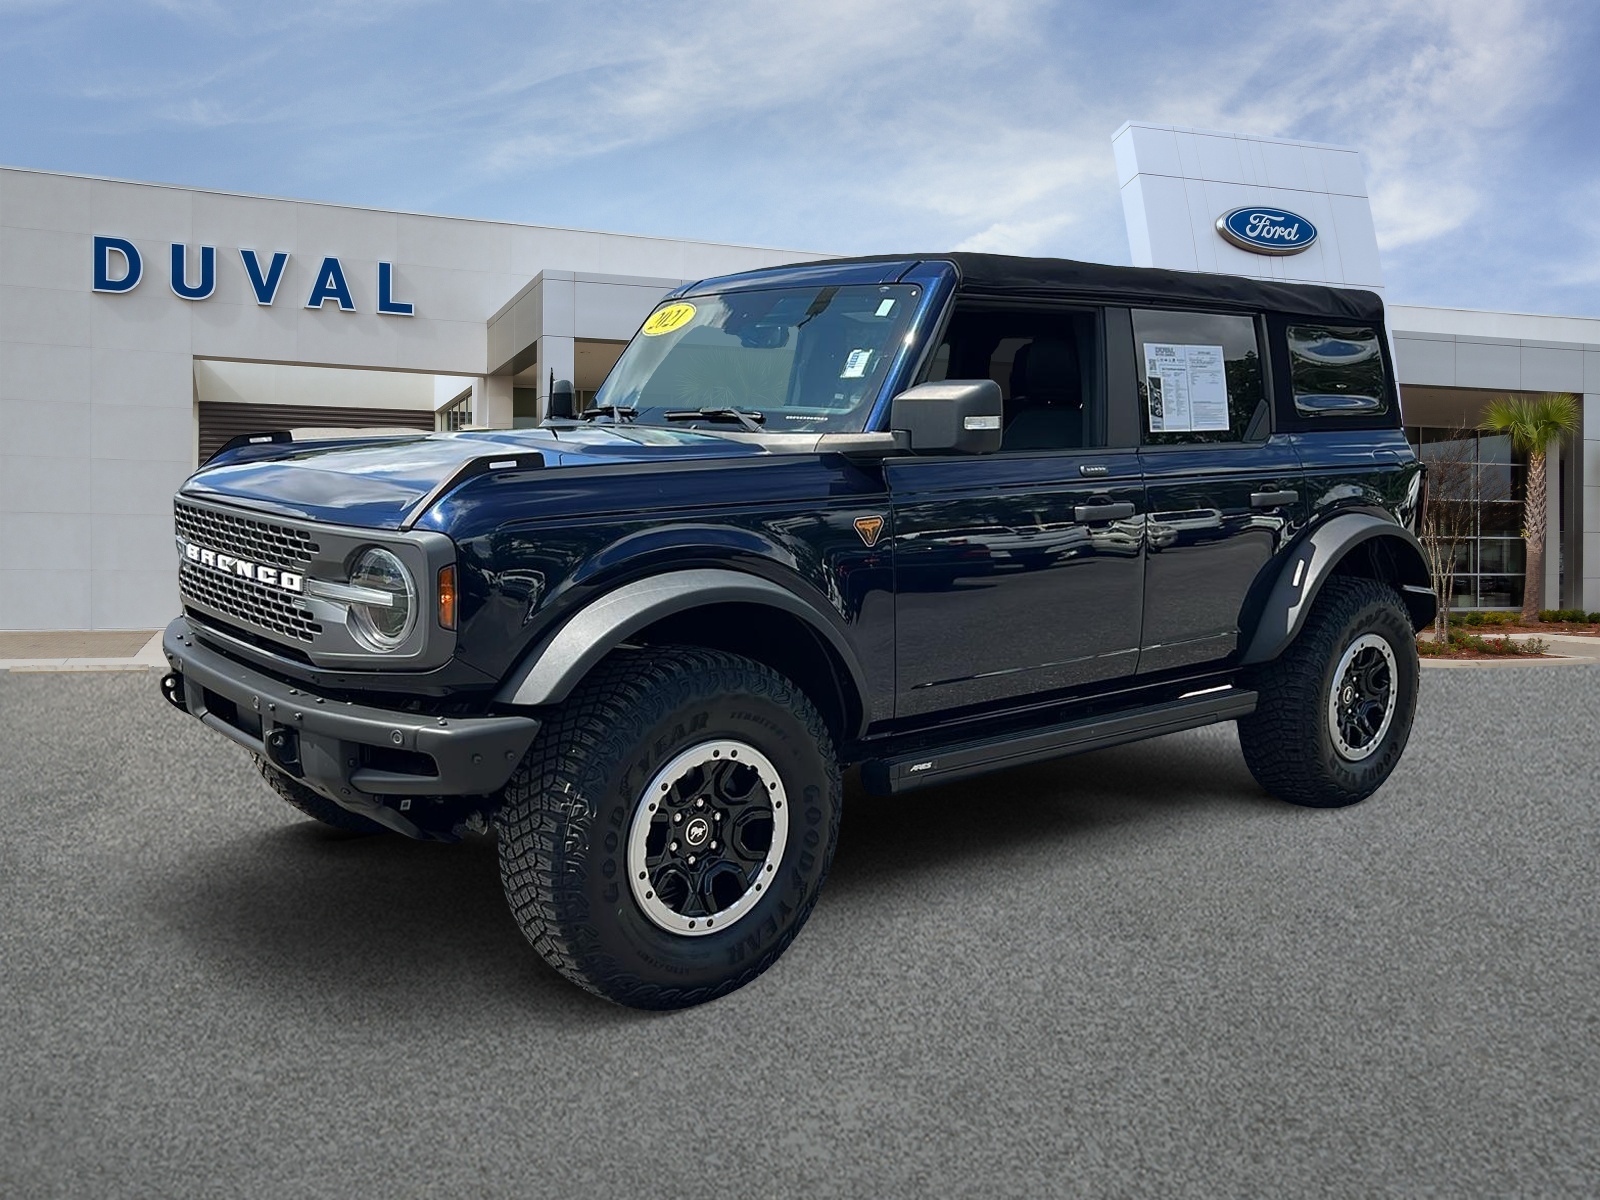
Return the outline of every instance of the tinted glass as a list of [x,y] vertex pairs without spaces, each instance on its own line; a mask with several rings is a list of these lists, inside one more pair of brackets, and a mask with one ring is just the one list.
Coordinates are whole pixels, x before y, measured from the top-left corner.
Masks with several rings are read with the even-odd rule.
[[858,285],[796,288],[702,296],[664,303],[646,322],[597,393],[594,403],[636,409],[638,423],[666,423],[669,413],[693,415],[694,410],[733,407],[759,415],[764,429],[773,432],[861,431],[890,366],[902,347],[920,292],[910,285]]
[[1009,310],[985,306],[958,308],[929,364],[927,379],[990,379],[1000,387],[1003,403],[1001,453],[1033,453],[1078,449],[1094,444],[1100,428],[1100,390],[1096,379],[1098,321],[1095,313],[1056,307]]
[[1313,324],[1288,325],[1286,332],[1296,408],[1303,416],[1381,414],[1388,409],[1384,369],[1378,333],[1371,328]]
[[1250,316],[1155,310],[1134,310],[1133,319],[1144,444],[1183,444],[1243,441],[1266,437],[1267,429],[1261,358],[1256,323]]

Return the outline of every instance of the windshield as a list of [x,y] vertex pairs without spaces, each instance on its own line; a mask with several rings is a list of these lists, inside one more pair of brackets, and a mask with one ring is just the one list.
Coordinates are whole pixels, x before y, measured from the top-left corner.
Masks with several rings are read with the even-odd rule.
[[594,405],[635,410],[638,423],[703,425],[744,424],[726,410],[738,409],[768,432],[854,432],[863,430],[873,401],[906,335],[921,290],[913,285],[869,285],[801,287],[700,296],[665,303],[647,320],[595,396]]

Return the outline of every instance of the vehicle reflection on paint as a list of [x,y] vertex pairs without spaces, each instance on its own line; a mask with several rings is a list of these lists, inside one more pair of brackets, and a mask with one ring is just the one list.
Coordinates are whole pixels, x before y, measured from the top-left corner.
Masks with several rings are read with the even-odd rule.
[[1151,550],[1165,549],[1180,543],[1192,544],[1228,535],[1223,513],[1214,507],[1188,510],[1154,512],[1148,515],[1147,534]]

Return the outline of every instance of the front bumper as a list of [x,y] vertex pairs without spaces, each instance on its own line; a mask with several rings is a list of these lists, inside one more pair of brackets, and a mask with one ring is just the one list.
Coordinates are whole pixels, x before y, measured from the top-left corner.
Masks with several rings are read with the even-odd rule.
[[165,629],[162,647],[173,672],[163,680],[163,691],[173,704],[341,806],[403,831],[411,822],[398,814],[411,808],[405,797],[455,797],[489,795],[504,786],[539,729],[538,719],[517,715],[465,718],[399,712],[327,698],[278,680],[206,647],[193,634],[182,616]]

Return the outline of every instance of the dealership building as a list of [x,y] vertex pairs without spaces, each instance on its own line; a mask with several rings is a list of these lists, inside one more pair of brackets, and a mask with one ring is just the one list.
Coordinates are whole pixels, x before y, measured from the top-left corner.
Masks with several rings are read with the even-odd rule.
[[[288,428],[513,426],[538,422],[553,379],[572,379],[581,401],[592,393],[661,294],[685,280],[822,256],[820,251],[782,250],[405,213],[19,169],[0,169],[0,630],[156,630],[178,610],[170,496],[196,464],[238,432]],[[1112,137],[1132,256],[1136,264],[1383,289],[1382,267],[1359,154],[1346,148],[1130,123]],[[1546,578],[1536,581],[1546,606],[1600,610],[1600,319],[1391,305],[1389,315],[1407,430],[1422,444],[1475,424],[1491,396],[1566,391],[1582,396],[1583,426],[1569,443],[1552,447]],[[1517,606],[1523,594],[1519,463],[1501,438],[1471,435],[1485,494],[1454,602],[1468,608]],[[1259,253],[1218,219],[1253,206],[1301,218],[1312,239],[1292,252]]]

